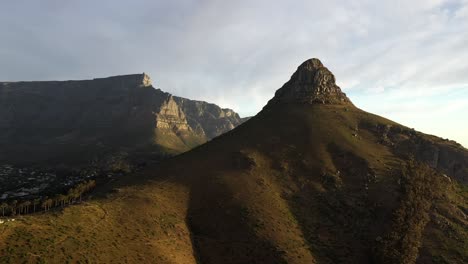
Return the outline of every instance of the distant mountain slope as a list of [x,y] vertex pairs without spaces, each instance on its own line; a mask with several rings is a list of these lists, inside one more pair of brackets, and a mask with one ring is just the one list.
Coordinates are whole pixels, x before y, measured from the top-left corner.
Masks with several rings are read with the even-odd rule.
[[191,100],[179,97],[173,97],[176,102],[186,114],[188,123],[193,130],[200,134],[205,135],[207,138],[211,139],[233,129],[244,121],[237,113],[230,109],[224,108],[223,109],[216,105],[200,101]]
[[240,116],[230,109],[223,109],[213,104],[176,97],[152,87],[150,78],[145,73],[79,81],[14,82],[4,82],[0,84],[0,161],[25,163],[32,162],[62,163],[86,161],[102,154],[122,150],[127,151],[142,150],[164,154],[175,154],[188,150],[233,128],[242,122]]
[[[462,171],[466,171],[467,151],[456,144],[417,132],[384,118],[366,112],[354,106],[335,83],[333,74],[316,59],[305,61],[261,112],[233,130],[145,172],[137,177],[126,177],[110,186],[104,186],[95,193],[109,196],[51,214],[22,217],[5,225],[0,237],[0,263],[75,262],[108,263],[113,262],[148,263],[465,263],[467,258],[468,224],[468,194]],[[435,145],[440,149],[436,164],[428,161],[423,146]]]

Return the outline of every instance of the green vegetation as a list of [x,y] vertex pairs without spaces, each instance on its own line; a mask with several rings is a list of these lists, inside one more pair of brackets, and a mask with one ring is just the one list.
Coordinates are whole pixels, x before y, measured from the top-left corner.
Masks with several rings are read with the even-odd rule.
[[418,257],[419,249],[421,246],[423,233],[426,226],[430,219],[429,214],[431,208],[437,200],[445,198],[443,196],[448,186],[448,180],[428,166],[424,164],[417,163],[410,161],[401,174],[399,181],[401,187],[399,200],[397,208],[394,213],[390,228],[387,235],[384,236],[378,248],[377,258],[379,263],[414,263]]

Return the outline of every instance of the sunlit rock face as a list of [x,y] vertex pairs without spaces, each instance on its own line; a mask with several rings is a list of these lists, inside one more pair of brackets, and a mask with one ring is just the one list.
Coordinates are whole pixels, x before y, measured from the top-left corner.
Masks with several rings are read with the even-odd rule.
[[189,126],[184,112],[174,100],[173,96],[169,96],[160,106],[158,111],[154,113],[156,122],[156,128],[163,129],[167,129],[175,132],[182,131],[188,131],[192,129]]
[[184,112],[186,116],[189,126],[195,131],[204,135],[210,139],[231,130],[245,121],[237,113],[230,109],[225,108],[221,108],[217,105],[201,101],[191,100],[179,97],[174,97],[174,99]]

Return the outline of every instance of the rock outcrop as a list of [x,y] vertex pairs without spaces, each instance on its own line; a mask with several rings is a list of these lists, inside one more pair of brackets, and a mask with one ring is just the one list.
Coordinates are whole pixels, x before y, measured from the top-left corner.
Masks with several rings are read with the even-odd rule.
[[319,104],[352,104],[349,99],[336,84],[334,75],[325,67],[323,65],[320,60],[314,58],[306,61],[301,64],[288,82],[284,84],[281,88],[276,91],[274,98],[270,100],[267,106],[275,104],[288,103]]
[[217,105],[200,101],[191,100],[179,97],[174,97],[174,99],[187,116],[188,123],[193,130],[200,134],[202,134],[211,139],[232,129],[241,124],[243,121],[237,113],[230,109],[225,108],[221,108]]
[[361,124],[363,128],[367,129],[373,133],[378,139],[379,143],[386,145],[396,154],[407,159],[412,158],[425,163],[441,172],[454,178],[464,184],[468,183],[468,151],[462,146],[454,141],[424,134],[420,132],[398,125],[384,125],[382,124],[371,126],[367,124]]
[[156,119],[156,123],[155,127],[158,129],[164,129],[172,131],[176,133],[180,133],[184,131],[189,131],[191,130],[187,121],[186,115],[180,106],[176,102],[173,96],[169,96],[167,100],[166,100],[160,105],[159,109],[155,114]]
[[18,160],[22,162],[33,161],[66,163],[83,159],[90,159],[105,153],[123,149],[130,152],[137,148],[155,148],[159,152],[175,154],[185,151],[232,129],[243,121],[238,114],[229,109],[223,109],[213,104],[177,97],[153,87],[149,76],[145,73],[79,81],[11,82],[0,82],[0,144],[0,161],[14,162]]

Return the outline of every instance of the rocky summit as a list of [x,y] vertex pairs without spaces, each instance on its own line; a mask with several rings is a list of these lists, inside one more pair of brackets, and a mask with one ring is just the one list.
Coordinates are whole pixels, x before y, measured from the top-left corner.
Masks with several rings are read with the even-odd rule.
[[340,87],[336,85],[334,75],[323,65],[319,59],[314,58],[306,61],[301,64],[288,82],[283,85],[275,94],[274,98],[267,105],[282,103],[327,104],[351,104],[351,102],[344,92],[341,91]]

